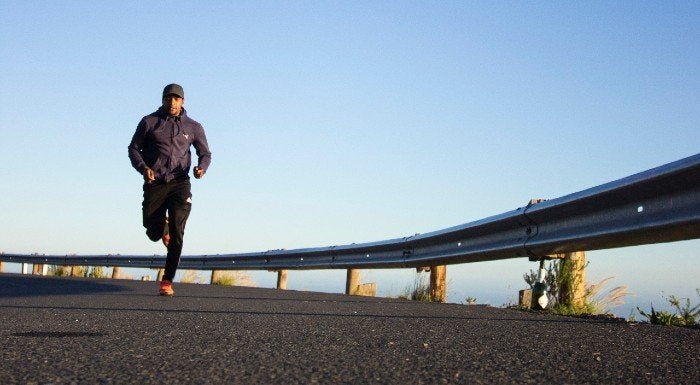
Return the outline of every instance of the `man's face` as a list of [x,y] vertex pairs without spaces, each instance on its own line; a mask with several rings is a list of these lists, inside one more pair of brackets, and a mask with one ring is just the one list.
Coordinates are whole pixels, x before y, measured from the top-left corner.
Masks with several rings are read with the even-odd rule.
[[181,114],[183,103],[184,105],[184,99],[174,94],[170,94],[163,97],[162,102],[163,107],[170,116],[178,116]]

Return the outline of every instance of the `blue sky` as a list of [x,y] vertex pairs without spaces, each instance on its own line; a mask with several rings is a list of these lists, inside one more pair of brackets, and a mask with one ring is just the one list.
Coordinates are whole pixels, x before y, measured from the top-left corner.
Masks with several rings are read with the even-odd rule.
[[[140,223],[141,179],[128,162],[126,147],[140,118],[158,108],[163,85],[176,81],[185,87],[187,112],[205,126],[213,154],[212,166],[204,179],[193,183],[194,206],[185,241],[184,254],[206,254],[287,249],[374,241],[433,231],[512,210],[535,198],[555,198],[695,154],[700,140],[700,4],[696,2],[531,2],[393,1],[109,2],[3,1],[0,5],[0,119],[3,192],[0,251],[17,253],[76,254],[163,254],[162,246],[147,241]],[[615,283],[629,285],[632,291],[692,295],[699,285],[698,240],[679,243],[591,252],[590,277],[618,276]],[[490,287],[481,297],[522,288],[522,274],[535,265],[522,260],[454,266],[449,273],[458,298],[470,294],[469,281]],[[344,272],[302,272],[304,288],[343,291]],[[366,278],[395,288],[395,294],[410,283],[392,271],[371,271]]]

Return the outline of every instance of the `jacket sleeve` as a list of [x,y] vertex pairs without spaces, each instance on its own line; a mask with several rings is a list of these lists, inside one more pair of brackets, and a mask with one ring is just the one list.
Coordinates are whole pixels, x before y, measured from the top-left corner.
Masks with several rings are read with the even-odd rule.
[[211,154],[207,140],[205,132],[202,126],[198,124],[196,134],[193,143],[196,153],[198,157],[198,167],[202,168],[206,172],[210,164],[211,160]]
[[137,170],[142,175],[147,166],[143,158],[142,153],[144,141],[145,141],[147,126],[145,119],[142,119],[138,125],[136,130],[128,147],[128,155],[132,164],[133,168]]

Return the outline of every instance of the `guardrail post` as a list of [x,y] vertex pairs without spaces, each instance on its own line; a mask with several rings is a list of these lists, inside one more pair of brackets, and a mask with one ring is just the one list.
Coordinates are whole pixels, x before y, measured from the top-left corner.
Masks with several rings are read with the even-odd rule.
[[[216,284],[219,280],[221,271],[219,270],[212,270],[211,281],[210,279],[210,284]],[[160,282],[160,279],[159,280]]]
[[26,275],[27,273],[28,275],[28,264],[26,263],[22,263],[22,274]]
[[162,281],[162,280],[164,273],[164,269],[159,269],[158,272],[156,281],[158,282]]
[[569,305],[581,310],[585,304],[585,272],[586,260],[584,250],[579,252],[565,253],[561,263],[563,264],[561,273],[563,281],[559,290],[559,296],[558,300],[561,305]]
[[277,289],[282,290],[286,290],[287,286],[287,270],[278,270],[277,273]]
[[347,269],[346,290],[345,294],[349,295],[353,295],[356,293],[359,282],[359,269]]
[[118,266],[114,266],[113,268],[112,275],[112,279],[119,279],[120,268]]
[[1,274],[4,270],[4,262],[0,261],[0,272]]
[[430,266],[430,296],[432,302],[440,302],[444,303],[447,301],[446,286],[446,265],[442,265],[438,266]]
[[70,276],[73,277],[77,277],[79,275],[78,272],[78,266],[71,266],[71,271]]

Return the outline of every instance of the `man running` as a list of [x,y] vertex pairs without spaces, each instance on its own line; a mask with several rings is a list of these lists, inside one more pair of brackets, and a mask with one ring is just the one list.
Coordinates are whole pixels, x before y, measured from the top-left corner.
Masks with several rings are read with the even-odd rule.
[[188,117],[183,106],[185,101],[183,88],[177,84],[170,84],[164,87],[162,98],[162,106],[156,111],[142,118],[127,149],[132,166],[143,176],[143,225],[149,238],[155,242],[162,239],[167,248],[167,256],[164,274],[160,286],[159,295],[173,296],[172,284],[182,251],[185,226],[191,209],[192,199],[189,172],[191,165],[190,145],[195,148],[199,163],[193,169],[194,178],[201,179],[208,169],[211,159],[211,155],[204,130],[201,124]]

